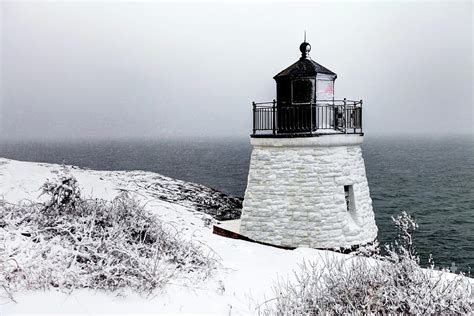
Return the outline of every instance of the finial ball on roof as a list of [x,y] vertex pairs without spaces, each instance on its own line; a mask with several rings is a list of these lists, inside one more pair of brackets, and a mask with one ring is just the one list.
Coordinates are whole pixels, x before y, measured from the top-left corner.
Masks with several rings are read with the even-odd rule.
[[309,53],[311,49],[311,45],[309,43],[305,42],[303,42],[300,46],[300,50],[304,58],[305,57],[306,57],[308,53]]

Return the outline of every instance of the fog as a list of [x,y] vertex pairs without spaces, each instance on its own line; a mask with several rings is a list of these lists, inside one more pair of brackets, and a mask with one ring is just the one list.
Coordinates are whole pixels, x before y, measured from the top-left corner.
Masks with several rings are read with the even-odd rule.
[[271,101],[275,96],[274,75],[300,58],[299,45],[306,29],[308,42],[312,45],[311,58],[338,74],[335,86],[336,98],[364,99],[364,130],[366,135],[397,134],[473,134],[473,8],[471,2],[365,2],[240,3],[92,2],[16,2],[2,1],[0,5],[0,67],[0,137],[7,140],[48,139],[156,138],[178,136],[226,136],[247,137],[251,131],[251,101]]

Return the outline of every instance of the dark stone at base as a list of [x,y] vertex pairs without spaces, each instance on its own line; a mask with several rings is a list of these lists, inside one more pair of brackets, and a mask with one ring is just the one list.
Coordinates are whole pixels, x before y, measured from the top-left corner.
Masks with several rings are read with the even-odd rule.
[[[293,250],[297,248],[297,247],[282,246],[258,241],[249,238],[245,236],[240,234],[217,226],[213,226],[213,232],[214,234],[233,239],[238,239],[246,241],[273,247],[283,249],[289,250]],[[320,250],[326,250],[346,254],[357,252],[362,247],[371,246],[378,243],[377,239],[372,242],[362,245],[354,245],[349,248],[342,247],[336,248],[314,248]],[[364,255],[369,256],[374,254],[378,254],[378,251],[373,251]]]

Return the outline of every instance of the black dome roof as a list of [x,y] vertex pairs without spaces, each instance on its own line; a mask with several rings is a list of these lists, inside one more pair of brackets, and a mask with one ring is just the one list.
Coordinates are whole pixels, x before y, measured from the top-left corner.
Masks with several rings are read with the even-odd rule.
[[312,76],[316,76],[317,73],[332,75],[336,77],[338,76],[335,73],[321,65],[315,62],[308,57],[308,54],[311,50],[311,45],[305,41],[300,45],[300,49],[302,56],[298,61],[282,71],[275,76],[274,77],[275,80],[283,78],[291,78]]
[[317,73],[326,74],[330,75],[337,76],[335,73],[321,65],[312,60],[308,58],[301,58],[293,64],[276,75],[273,79],[279,79],[287,77],[293,78],[298,77],[312,76],[316,76]]

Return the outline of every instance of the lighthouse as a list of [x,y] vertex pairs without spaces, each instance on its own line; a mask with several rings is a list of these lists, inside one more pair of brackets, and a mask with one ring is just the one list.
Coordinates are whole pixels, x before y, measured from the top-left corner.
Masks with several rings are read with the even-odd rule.
[[239,234],[255,241],[285,247],[305,247],[346,250],[373,242],[378,236],[361,147],[364,137],[362,126],[362,100],[334,99],[335,73],[310,58],[311,45],[305,41],[300,46],[301,57],[293,64],[276,75],[276,100],[269,102],[252,102],[253,130],[251,136],[252,153],[239,230]]

